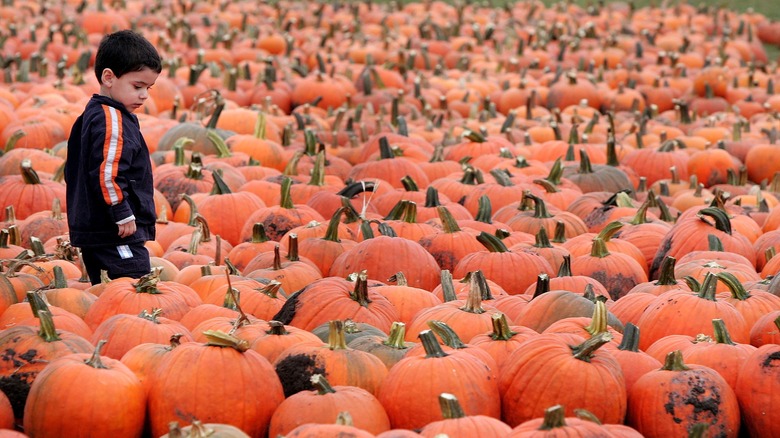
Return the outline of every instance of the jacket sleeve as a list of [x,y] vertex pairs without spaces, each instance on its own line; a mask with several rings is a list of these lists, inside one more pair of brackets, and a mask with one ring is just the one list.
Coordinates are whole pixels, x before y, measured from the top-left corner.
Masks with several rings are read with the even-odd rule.
[[131,161],[131,146],[126,145],[123,133],[123,114],[118,110],[110,106],[102,105],[103,116],[98,115],[95,120],[96,128],[92,137],[91,146],[93,157],[98,158],[95,162],[99,162],[99,168],[91,170],[96,173],[103,200],[108,207],[111,216],[115,223],[120,224],[134,219],[133,212],[127,199],[128,189],[128,181],[123,177]]

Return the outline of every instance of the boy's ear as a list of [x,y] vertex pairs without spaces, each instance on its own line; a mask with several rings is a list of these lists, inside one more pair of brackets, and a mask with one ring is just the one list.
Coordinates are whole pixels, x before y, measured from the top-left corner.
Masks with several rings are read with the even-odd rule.
[[101,74],[101,82],[105,85],[106,85],[110,86],[115,78],[116,78],[113,71],[109,68],[104,68]]

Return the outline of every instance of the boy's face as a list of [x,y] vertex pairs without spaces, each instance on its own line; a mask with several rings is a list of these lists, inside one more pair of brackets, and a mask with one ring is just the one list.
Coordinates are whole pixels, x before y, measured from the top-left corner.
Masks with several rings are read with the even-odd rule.
[[111,69],[104,69],[102,75],[101,95],[109,97],[123,104],[129,112],[134,112],[141,107],[149,96],[149,90],[156,81],[159,75],[158,73],[148,68],[137,71],[129,72],[120,77],[116,77]]

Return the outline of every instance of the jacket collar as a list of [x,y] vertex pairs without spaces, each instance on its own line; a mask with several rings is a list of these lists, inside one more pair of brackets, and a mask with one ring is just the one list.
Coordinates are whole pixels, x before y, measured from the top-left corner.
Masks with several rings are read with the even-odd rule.
[[137,120],[136,116],[128,110],[124,105],[117,101],[107,96],[102,95],[95,93],[92,97],[92,101],[93,101],[101,105],[107,105],[115,108],[119,110],[123,113],[123,116],[130,116],[133,120]]

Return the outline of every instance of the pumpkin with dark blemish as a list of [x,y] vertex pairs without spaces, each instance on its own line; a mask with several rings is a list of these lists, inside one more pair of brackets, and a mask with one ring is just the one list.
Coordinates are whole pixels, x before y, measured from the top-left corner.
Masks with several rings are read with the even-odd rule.
[[760,347],[749,356],[742,364],[737,381],[735,391],[742,410],[742,417],[750,436],[780,436],[780,425],[776,419],[776,414],[778,407],[778,394],[780,394],[780,344],[768,344]]
[[687,436],[697,423],[709,424],[709,436],[723,438],[738,436],[740,425],[740,412],[737,396],[720,374],[710,368],[699,365],[687,365],[683,362],[681,350],[677,350],[667,355],[665,364],[661,369],[650,372],[639,378],[632,387],[628,395],[627,424],[635,428],[647,438],[658,437]]

